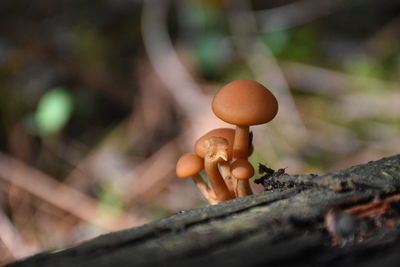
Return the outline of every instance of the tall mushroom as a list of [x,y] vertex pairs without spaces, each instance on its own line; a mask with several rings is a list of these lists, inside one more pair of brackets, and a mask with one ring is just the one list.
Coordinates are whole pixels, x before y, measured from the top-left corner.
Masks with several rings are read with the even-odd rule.
[[178,161],[176,167],[176,173],[178,177],[183,178],[187,178],[191,177],[194,182],[201,193],[207,200],[211,204],[217,204],[215,193],[211,190],[207,184],[199,174],[204,167],[204,163],[203,159],[196,155],[197,154],[188,153],[181,156]]
[[234,194],[231,193],[222,177],[218,168],[218,164],[221,162],[226,162],[228,159],[227,151],[229,146],[228,142],[225,138],[219,137],[211,137],[204,141],[204,145],[207,150],[204,161],[205,169],[208,179],[216,195],[217,200],[220,202],[228,200],[234,198]]
[[250,80],[238,80],[230,83],[220,89],[214,97],[212,103],[212,109],[216,116],[226,122],[236,125],[235,135],[233,149],[233,159],[248,159],[249,135],[249,126],[266,123],[272,120],[278,112],[278,103],[274,95],[265,87],[257,82]]

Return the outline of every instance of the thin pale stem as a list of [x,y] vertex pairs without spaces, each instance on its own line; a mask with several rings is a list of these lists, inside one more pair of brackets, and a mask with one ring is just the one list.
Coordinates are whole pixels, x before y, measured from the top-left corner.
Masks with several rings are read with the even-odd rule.
[[251,189],[250,187],[249,180],[236,179],[237,181],[237,185],[235,189],[235,195],[238,197],[242,197],[247,196],[253,194]]
[[207,201],[211,204],[216,204],[219,202],[217,202],[215,194],[212,189],[210,189],[208,185],[199,174],[196,174],[192,176],[192,179],[195,184],[200,192]]
[[[241,126],[237,125],[236,127],[234,143],[233,148],[233,160],[238,159],[248,159],[249,147],[249,126]],[[239,180],[233,177],[234,179],[233,184],[235,191],[235,196],[240,197],[250,195],[253,193],[250,187],[249,180]]]
[[229,164],[229,162],[222,162],[219,164],[220,172],[221,174],[229,191],[230,191],[233,196],[234,194],[234,188],[232,176]]
[[241,126],[237,125],[236,128],[235,133],[235,137],[233,147],[233,160],[238,159],[246,159],[248,158],[249,138],[249,126]]
[[224,201],[234,198],[233,196],[228,189],[219,171],[218,166],[218,162],[214,160],[213,160],[206,155],[205,160],[205,169],[207,176],[216,195],[217,200],[221,202]]

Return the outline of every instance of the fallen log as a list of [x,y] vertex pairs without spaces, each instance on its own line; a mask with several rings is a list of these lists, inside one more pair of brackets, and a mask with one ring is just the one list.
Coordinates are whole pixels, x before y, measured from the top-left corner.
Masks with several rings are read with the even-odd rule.
[[260,194],[228,201],[221,204],[181,212],[170,217],[143,226],[104,235],[71,248],[53,252],[46,252],[6,265],[10,267],[39,266],[101,266],[231,266],[394,266],[400,266],[400,185],[400,154],[324,175],[290,175],[282,174],[266,178],[269,190]]

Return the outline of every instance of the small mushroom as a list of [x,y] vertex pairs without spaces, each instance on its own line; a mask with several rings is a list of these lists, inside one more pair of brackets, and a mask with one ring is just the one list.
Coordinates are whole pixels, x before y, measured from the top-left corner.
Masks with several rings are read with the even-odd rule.
[[[228,160],[231,160],[233,155],[233,146],[235,135],[235,129],[231,128],[217,128],[208,132],[202,136],[196,141],[195,146],[195,151],[197,155],[203,158],[207,152],[207,150],[204,146],[204,141],[211,137],[221,137],[227,139],[229,146],[227,151],[228,155]],[[249,136],[250,143],[249,146],[249,156],[250,156],[254,149],[253,145],[251,141],[251,137],[252,133],[250,133]]]
[[195,146],[195,151],[198,156],[204,158],[207,152],[207,150],[204,145],[204,143],[208,138],[213,137],[220,137],[225,138],[228,142],[227,157],[228,161],[221,162],[219,163],[220,172],[228,188],[231,193],[234,193],[234,189],[232,181],[229,163],[232,159],[232,155],[235,132],[235,130],[231,128],[218,128],[210,131],[202,136],[196,141]]
[[228,141],[228,145],[227,154],[228,160],[232,160],[233,145],[235,133],[235,130],[231,128],[217,128],[208,132],[202,136],[196,141],[195,146],[195,151],[197,155],[203,158],[204,158],[208,150],[205,148],[204,143],[208,138],[213,137],[220,137],[224,138]]
[[257,82],[250,80],[238,80],[230,83],[220,89],[214,97],[212,103],[212,109],[216,116],[226,122],[236,125],[235,135],[233,149],[233,160],[238,159],[248,159],[249,139],[249,126],[261,124],[269,122],[276,116],[278,109],[278,103],[274,95],[265,87]]
[[194,182],[201,193],[207,200],[210,204],[216,204],[215,193],[211,190],[207,184],[199,174],[204,167],[204,163],[203,159],[196,155],[197,154],[188,153],[181,156],[178,161],[176,167],[176,173],[178,177],[183,178],[187,178],[191,177]]
[[[208,138],[213,137],[220,137],[224,138],[228,141],[228,145],[227,153],[228,161],[220,162],[219,165],[220,172],[227,186],[231,193],[234,193],[234,187],[231,174],[229,163],[232,159],[233,151],[233,146],[235,134],[235,130],[231,128],[217,128],[208,132],[202,136],[196,141],[195,146],[195,151],[198,156],[204,158],[207,152],[207,150],[204,145],[204,143]],[[250,140],[250,144],[249,155],[253,150],[253,146]]]
[[232,174],[237,180],[237,186],[235,189],[235,193],[237,197],[241,197],[249,195],[249,192],[251,192],[251,189],[249,184],[248,181],[254,174],[254,169],[253,167],[247,160],[243,159],[237,159],[230,165]]
[[234,198],[234,196],[228,189],[226,184],[219,171],[218,166],[219,163],[228,161],[228,149],[229,145],[227,139],[220,137],[211,137],[204,141],[204,145],[207,150],[204,160],[205,170],[210,183],[216,195],[217,201],[222,202]]

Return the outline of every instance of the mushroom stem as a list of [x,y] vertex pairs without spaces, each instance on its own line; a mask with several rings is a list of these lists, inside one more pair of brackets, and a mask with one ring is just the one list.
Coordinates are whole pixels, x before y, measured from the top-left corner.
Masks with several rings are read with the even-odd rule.
[[218,166],[218,162],[210,157],[209,158],[208,153],[205,158],[205,169],[207,176],[216,195],[217,201],[221,202],[232,199],[233,197],[229,190],[228,189],[219,171]]
[[201,174],[196,174],[192,176],[193,183],[194,182],[198,189],[207,201],[211,204],[216,204],[219,202],[217,202],[215,194],[213,190],[209,188],[208,184],[206,183],[200,175]]
[[231,172],[229,162],[222,162],[219,164],[220,172],[221,174],[229,191],[230,191],[233,196],[234,194],[234,186]]
[[254,174],[254,169],[252,165],[246,160],[248,159],[237,159],[236,161],[232,162],[230,166],[232,175],[236,178],[235,181],[235,193],[237,197],[243,197],[252,194],[250,186],[248,182],[248,181]]
[[208,200],[210,204],[216,204],[218,203],[216,199],[215,192],[209,188],[208,184],[204,181],[200,174],[201,171],[204,167],[204,161],[202,158],[195,154],[190,153],[186,153],[180,157],[176,165],[176,173],[178,177],[185,179],[191,177],[193,181],[196,185],[203,196]]
[[249,126],[243,126],[237,125],[236,128],[234,141],[233,148],[233,159],[246,159],[248,158],[249,138]]
[[250,187],[249,180],[242,180],[236,179],[237,184],[235,189],[235,195],[238,197],[242,197],[247,196],[253,194],[253,193]]
[[234,196],[228,189],[226,184],[219,171],[218,164],[223,162],[227,162],[228,160],[227,150],[229,145],[228,141],[224,138],[220,137],[211,137],[205,141],[204,145],[208,152],[207,152],[205,156],[204,167],[210,183],[216,195],[217,200],[221,202],[227,200],[234,198]]
[[[233,160],[240,159],[248,159],[249,141],[249,126],[243,126],[237,125],[236,127],[234,143],[233,148]],[[248,180],[238,181],[238,179],[234,179],[233,183],[236,197],[240,197],[249,195],[253,194]]]

